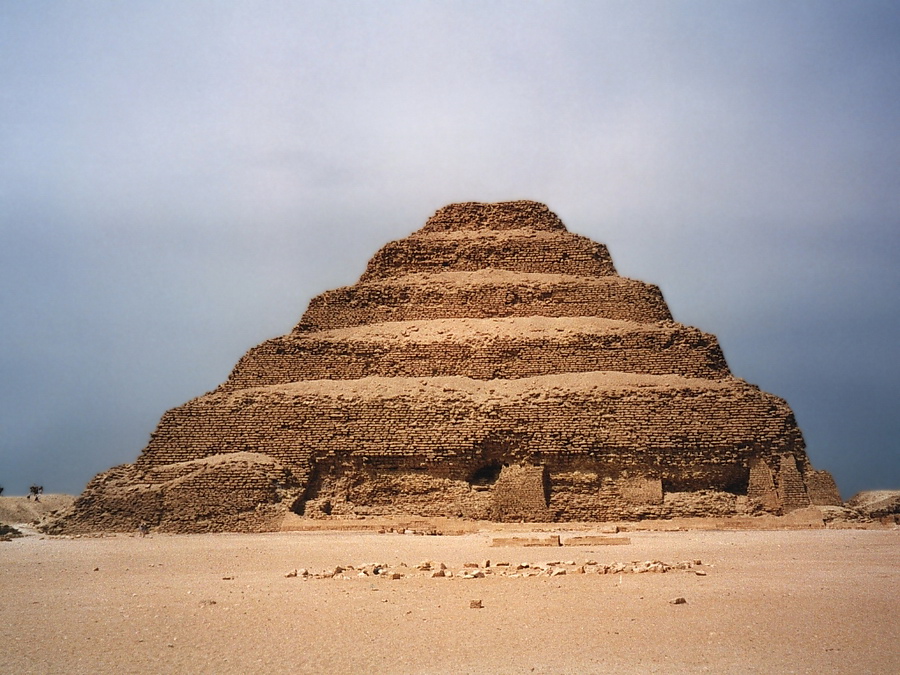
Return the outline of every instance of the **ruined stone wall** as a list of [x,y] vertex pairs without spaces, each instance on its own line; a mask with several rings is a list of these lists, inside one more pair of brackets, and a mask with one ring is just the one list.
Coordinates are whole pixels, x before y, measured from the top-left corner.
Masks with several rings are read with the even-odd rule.
[[[422,474],[424,481],[456,480],[464,493],[471,473],[496,457],[499,446],[507,462],[546,468],[550,475],[553,513],[558,517],[611,517],[648,510],[632,509],[633,498],[595,490],[593,497],[576,497],[569,506],[564,473],[580,470],[597,481],[627,473],[661,479],[671,493],[717,487],[721,490],[747,490],[746,468],[753,457],[763,457],[775,465],[783,453],[802,453],[802,441],[784,402],[753,387],[701,386],[702,380],[691,380],[687,386],[652,387],[653,376],[645,376],[646,385],[601,391],[591,388],[602,381],[588,375],[581,391],[555,390],[553,376],[518,382],[522,390],[514,394],[495,384],[493,398],[478,389],[459,388],[466,378],[435,378],[405,383],[399,387],[408,395],[371,396],[389,381],[372,378],[366,381],[367,392],[356,391],[347,383],[335,382],[329,396],[322,381],[207,395],[167,413],[136,465],[143,469],[232,452],[266,452],[304,483],[319,464],[323,480],[352,471],[389,475],[393,472]],[[437,491],[408,512],[449,515],[472,512],[453,490],[444,489],[442,497]],[[474,497],[469,500],[482,510],[485,504]],[[361,502],[354,505],[366,508],[374,505]]]
[[770,465],[763,458],[756,457],[749,460],[749,480],[747,494],[749,501],[765,510],[775,512],[781,510],[781,502],[775,484],[775,475]]
[[454,318],[526,317],[531,316],[564,317],[590,316],[647,323],[672,319],[671,314],[657,286],[617,276],[589,278],[559,276],[550,281],[538,275],[504,274],[498,272],[489,276],[458,272],[430,278],[426,275],[411,275],[395,281],[375,282],[332,290],[313,298],[295,331],[323,330],[386,322]]
[[812,470],[807,472],[804,477],[808,494],[812,505],[817,506],[842,506],[843,504],[837,485],[832,475],[826,471],[820,471]]
[[490,515],[492,520],[501,521],[519,521],[542,522],[554,519],[548,507],[549,481],[546,469],[541,466],[508,465],[502,468],[493,490]]
[[157,531],[170,532],[240,531],[247,532],[278,530],[284,517],[284,502],[293,503],[303,492],[303,488],[287,470],[269,456],[239,452],[164,466],[146,467],[127,465],[116,467],[95,477],[68,511],[50,528],[50,532],[82,533],[99,530],[112,531],[135,531],[143,524]]
[[798,468],[796,458],[789,454],[785,454],[780,457],[780,462],[777,480],[777,491],[782,508],[785,512],[810,506],[810,500],[806,490],[805,482]]
[[460,375],[477,379],[511,379],[569,372],[613,371],[719,379],[730,375],[716,338],[691,328],[650,325],[651,327],[626,331],[576,335],[559,338],[557,333],[517,338],[489,336],[476,340],[455,339],[451,336],[441,341],[417,342],[414,328],[400,340],[347,338],[321,333],[284,336],[267,341],[251,350],[241,359],[222,388],[228,390],[316,379],[356,379],[373,376],[388,377],[431,377]]
[[439,209],[417,233],[381,248],[358,283],[316,296],[293,332],[250,349],[219,389],[165,413],[138,461],[98,476],[59,524],[60,530],[133,529],[143,520],[164,531],[273,530],[288,510],[310,517],[399,514],[516,520],[601,520],[786,511],[835,499],[836,489],[808,464],[801,433],[786,402],[732,377],[715,337],[674,322],[658,287],[618,276],[605,246],[568,232],[557,216],[541,203],[522,201],[497,204],[463,203]]

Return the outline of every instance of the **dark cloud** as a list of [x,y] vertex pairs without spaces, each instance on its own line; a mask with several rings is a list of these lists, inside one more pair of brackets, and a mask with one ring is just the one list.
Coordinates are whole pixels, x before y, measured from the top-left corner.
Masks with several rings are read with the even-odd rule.
[[900,485],[896,413],[900,369],[897,351],[900,223],[900,13],[891,2],[432,2],[340,2],[134,2],[124,3],[4,3],[0,8],[0,312],[0,483],[19,493],[33,480],[74,493],[97,471],[135,458],[162,411],[216,386],[247,347],[291,328],[315,293],[355,281],[369,256],[387,240],[407,235],[437,208],[452,201],[530,198],[547,202],[572,229],[609,245],[621,273],[660,284],[677,319],[718,334],[735,373],[787,399],[797,412],[814,464],[834,471],[843,492]]

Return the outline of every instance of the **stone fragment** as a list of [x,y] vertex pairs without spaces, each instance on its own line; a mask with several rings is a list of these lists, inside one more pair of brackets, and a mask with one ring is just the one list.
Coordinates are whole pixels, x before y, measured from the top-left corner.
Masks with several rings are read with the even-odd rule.
[[481,609],[483,608],[483,604],[482,600],[478,599],[474,600],[470,600],[470,609]]
[[687,600],[683,597],[676,597],[669,600],[669,603],[677,605],[682,604],[686,604]]

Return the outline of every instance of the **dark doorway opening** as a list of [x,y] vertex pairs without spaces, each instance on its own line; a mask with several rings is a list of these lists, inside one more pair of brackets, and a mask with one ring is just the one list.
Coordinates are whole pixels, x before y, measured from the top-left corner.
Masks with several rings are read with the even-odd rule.
[[487,486],[496,482],[504,465],[498,461],[494,461],[484,465],[471,474],[468,481],[472,486]]

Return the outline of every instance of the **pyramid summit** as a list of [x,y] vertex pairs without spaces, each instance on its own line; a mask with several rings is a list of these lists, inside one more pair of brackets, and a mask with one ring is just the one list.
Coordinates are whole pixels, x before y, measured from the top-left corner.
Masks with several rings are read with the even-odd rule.
[[93,479],[71,509],[52,526],[56,531],[133,530],[142,522],[166,532],[278,530],[289,512],[309,518],[378,515],[446,516],[507,521],[587,521],[786,512],[800,507],[842,503],[831,475],[811,468],[801,433],[786,402],[732,376],[715,336],[674,321],[658,287],[618,275],[606,246],[570,232],[548,206],[532,201],[451,204],[437,211],[420,230],[377,251],[358,283],[315,296],[293,331],[249,349],[219,388],[165,413],[136,463],[112,468]]

